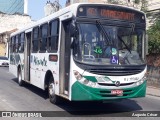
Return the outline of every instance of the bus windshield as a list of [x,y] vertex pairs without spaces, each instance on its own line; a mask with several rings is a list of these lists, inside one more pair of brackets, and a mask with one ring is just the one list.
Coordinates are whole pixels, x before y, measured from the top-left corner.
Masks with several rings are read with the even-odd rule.
[[115,26],[103,24],[104,25],[99,25],[96,23],[92,24],[90,23],[78,23],[78,33],[76,37],[76,41],[74,47],[73,52],[75,60],[76,60],[83,63],[95,65],[113,65],[111,64],[119,65],[139,65],[144,64],[143,50],[142,50],[145,32],[143,29],[131,27]]

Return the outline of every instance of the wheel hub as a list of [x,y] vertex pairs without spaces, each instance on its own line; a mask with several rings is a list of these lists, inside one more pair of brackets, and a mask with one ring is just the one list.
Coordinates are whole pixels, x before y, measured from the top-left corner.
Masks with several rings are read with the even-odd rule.
[[54,83],[51,83],[49,86],[49,94],[53,96],[55,93]]

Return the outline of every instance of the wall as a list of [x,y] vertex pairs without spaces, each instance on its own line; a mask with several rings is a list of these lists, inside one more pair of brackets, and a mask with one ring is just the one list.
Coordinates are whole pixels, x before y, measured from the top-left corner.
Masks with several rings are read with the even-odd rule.
[[31,17],[27,15],[23,15],[17,14],[11,15],[0,13],[0,19],[1,17],[0,22],[0,26],[1,30],[0,28],[0,33],[7,31],[13,30],[13,29],[22,27],[27,24],[32,22],[31,19]]
[[147,63],[148,71],[147,69],[148,75],[147,74],[148,77],[148,81],[147,81],[149,86],[151,86],[155,87],[160,88],[160,55],[156,54],[151,54],[153,55],[148,55],[147,58]]
[[7,50],[6,45],[7,47],[7,43],[8,35],[6,34],[9,34],[13,32],[18,28],[18,29],[32,22],[31,17],[27,15],[15,14],[11,15],[2,13],[0,13],[0,55],[4,56],[5,55],[6,55]]
[[6,51],[5,47],[6,49],[6,45],[4,43],[0,43],[0,56],[5,56]]

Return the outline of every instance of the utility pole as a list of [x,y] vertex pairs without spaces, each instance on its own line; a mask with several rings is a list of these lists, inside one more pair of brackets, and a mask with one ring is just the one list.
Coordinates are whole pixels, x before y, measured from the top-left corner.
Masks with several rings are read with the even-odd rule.
[[24,0],[24,14],[28,14],[28,0]]

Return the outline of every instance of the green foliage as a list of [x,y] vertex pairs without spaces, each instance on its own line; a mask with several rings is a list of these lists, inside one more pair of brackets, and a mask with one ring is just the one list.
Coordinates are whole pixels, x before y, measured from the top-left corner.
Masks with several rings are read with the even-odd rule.
[[118,0],[107,0],[108,2],[109,3],[114,4],[118,4],[119,3]]
[[148,36],[148,47],[149,49],[148,50],[150,54],[155,53],[160,53],[160,19],[157,19],[157,20],[153,26],[151,26],[147,32]]
[[140,0],[135,0],[133,1],[135,4],[139,4],[140,2]]
[[145,12],[149,9],[147,7],[148,5],[148,0],[141,0],[142,6],[141,7],[141,11]]

